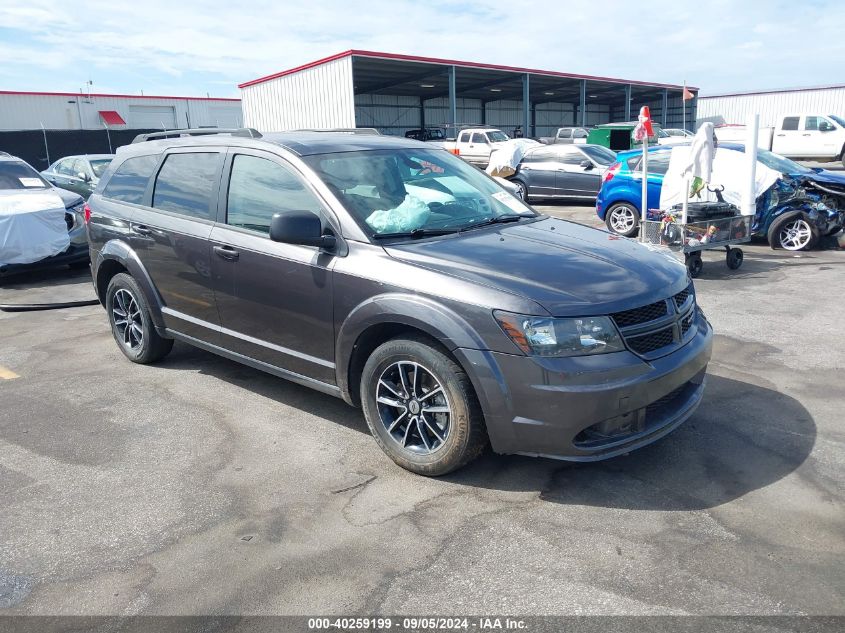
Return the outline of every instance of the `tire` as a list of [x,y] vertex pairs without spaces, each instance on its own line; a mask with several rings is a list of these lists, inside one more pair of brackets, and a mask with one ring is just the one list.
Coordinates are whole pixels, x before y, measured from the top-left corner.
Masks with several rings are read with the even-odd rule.
[[743,262],[744,258],[744,254],[742,250],[738,248],[730,248],[726,254],[726,264],[728,268],[732,270],[736,270],[740,268]]
[[[149,306],[143,293],[134,278],[126,273],[119,273],[112,278],[107,287],[105,304],[113,335],[119,348],[129,360],[136,363],[147,364],[155,362],[166,356],[172,348],[174,341],[160,336],[156,331],[149,312]],[[127,319],[121,319],[121,315],[127,315]]]
[[605,222],[607,227],[610,232],[626,237],[632,237],[638,232],[639,222],[639,214],[635,207],[627,203],[615,203],[607,211],[605,217]]
[[517,187],[517,196],[525,202],[528,202],[528,193],[527,186],[520,180],[515,179],[510,181],[514,185]]
[[812,249],[818,239],[818,230],[806,218],[803,214],[794,214],[789,216],[778,218],[770,227],[767,235],[769,243],[772,249],[783,249],[793,251]]
[[691,254],[686,257],[686,265],[691,278],[697,278],[701,273],[703,269],[703,262],[700,253],[696,252]]
[[360,396],[365,418],[372,434],[383,451],[398,465],[414,473],[427,476],[439,476],[458,469],[481,454],[488,442],[482,413],[469,378],[457,363],[435,347],[432,342],[422,337],[392,339],[378,347],[367,360],[362,375]]

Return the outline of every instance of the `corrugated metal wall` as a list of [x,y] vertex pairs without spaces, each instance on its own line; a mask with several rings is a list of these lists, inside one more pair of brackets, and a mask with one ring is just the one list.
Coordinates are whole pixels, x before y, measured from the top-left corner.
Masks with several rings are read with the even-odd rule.
[[774,126],[779,115],[794,113],[809,113],[830,114],[845,116],[845,86],[831,88],[764,93],[755,94],[706,97],[700,97],[697,118],[698,123],[709,121],[716,123],[743,124],[747,122],[749,116],[760,113],[760,124],[765,127]]
[[266,132],[305,128],[356,127],[353,91],[351,57],[345,57],[292,74],[242,88],[241,92],[245,125]]
[[[242,116],[240,102],[236,100],[142,98],[110,96],[62,95],[9,94],[0,93],[0,130],[19,130],[40,129],[42,125],[47,129],[102,129],[103,125],[98,112],[105,110],[117,111],[126,122],[128,128],[150,128],[150,117],[139,114],[143,112],[152,113],[155,109],[170,108],[172,113],[164,123],[168,126],[186,127],[215,126],[219,120],[222,126],[241,125]],[[139,116],[133,118],[133,109]]]

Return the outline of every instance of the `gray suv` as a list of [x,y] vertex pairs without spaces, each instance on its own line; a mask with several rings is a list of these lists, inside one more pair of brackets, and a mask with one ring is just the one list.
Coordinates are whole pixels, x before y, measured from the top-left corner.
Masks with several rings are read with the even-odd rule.
[[702,397],[713,332],[696,302],[693,286],[682,263],[630,240],[537,213],[483,173],[448,152],[414,140],[347,133],[296,132],[254,138],[235,134],[148,140],[121,148],[91,197],[86,212],[94,284],[120,350],[133,362],[150,363],[165,357],[175,339],[333,395],[361,408],[374,438],[396,464],[422,475],[442,475],[467,463],[491,444],[494,451],[584,461],[608,458],[648,444],[675,429],[694,412]]

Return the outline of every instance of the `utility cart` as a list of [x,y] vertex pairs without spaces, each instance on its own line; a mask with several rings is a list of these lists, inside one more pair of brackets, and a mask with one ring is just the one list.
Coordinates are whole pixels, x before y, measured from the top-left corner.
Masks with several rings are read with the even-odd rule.
[[724,248],[726,253],[726,264],[731,271],[740,268],[744,259],[743,251],[734,245],[750,242],[752,217],[748,215],[739,215],[737,208],[719,201],[719,203],[690,203],[687,222],[681,223],[682,212],[679,205],[667,211],[649,210],[648,219],[642,222],[641,235],[642,242],[667,248],[683,256],[691,278],[698,277],[703,268],[701,251]]

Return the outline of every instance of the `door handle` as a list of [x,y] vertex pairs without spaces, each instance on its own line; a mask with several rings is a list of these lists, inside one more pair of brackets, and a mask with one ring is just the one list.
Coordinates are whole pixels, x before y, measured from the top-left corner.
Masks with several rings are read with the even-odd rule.
[[807,133],[803,134],[802,135],[802,136],[807,137],[811,136],[811,134]]
[[780,133],[775,136],[781,137],[784,137],[785,135],[784,133]]
[[214,246],[213,250],[216,255],[228,261],[237,261],[239,257],[239,252],[230,246]]
[[132,225],[132,232],[141,235],[148,236],[152,234],[152,230],[147,227],[148,226],[142,225]]

